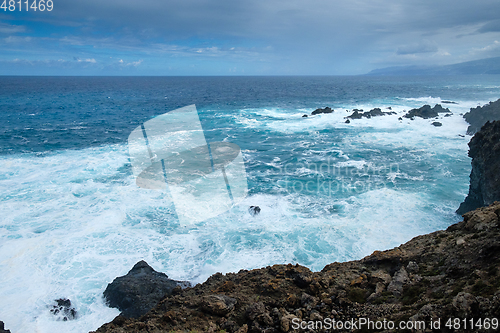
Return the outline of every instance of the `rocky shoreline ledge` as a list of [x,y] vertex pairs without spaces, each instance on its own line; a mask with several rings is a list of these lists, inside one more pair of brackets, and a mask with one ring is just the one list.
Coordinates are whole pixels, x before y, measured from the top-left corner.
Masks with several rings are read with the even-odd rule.
[[[365,318],[374,321],[391,321],[398,327],[400,322],[423,321],[428,327],[414,332],[431,332],[429,325],[432,320],[440,319],[440,332],[471,332],[478,328],[446,326],[449,318],[485,320],[500,317],[500,202],[496,201],[487,206],[471,211],[464,207],[464,220],[443,230],[416,237],[402,245],[388,251],[378,251],[360,260],[329,264],[319,272],[313,272],[301,265],[276,265],[254,270],[242,270],[238,273],[214,274],[204,283],[190,287],[180,281],[168,281],[172,287],[152,310],[135,318],[128,317],[126,310],[112,321],[98,329],[96,333],[155,332],[293,332],[302,321],[309,332],[328,331],[319,327],[332,320],[344,322]],[[470,146],[473,159],[470,196],[477,192],[475,184],[481,184],[480,193],[489,200],[500,200],[495,189],[500,188],[500,163],[500,121],[491,123],[487,122],[471,141]],[[137,264],[151,274],[158,274],[143,261]],[[491,324],[480,331],[497,331]],[[375,331],[392,332],[392,328]],[[489,203],[482,201],[478,207]],[[361,332],[370,330],[356,329]]]
[[[393,321],[397,326],[400,321],[427,321],[441,317],[442,331],[446,332],[444,318],[500,318],[500,201],[463,215],[465,220],[444,230],[421,236],[391,250],[377,251],[361,260],[327,265],[321,272],[311,272],[308,268],[298,265],[276,265],[254,270],[223,274],[218,273],[210,277],[205,283],[186,289],[177,288],[171,295],[164,298],[148,313],[136,319],[119,316],[95,332],[100,333],[147,332],[151,333],[176,331],[181,332],[288,332],[293,330],[294,324],[300,321],[315,322],[330,318],[340,321],[348,321],[359,318]],[[471,330],[454,330],[466,332]]]

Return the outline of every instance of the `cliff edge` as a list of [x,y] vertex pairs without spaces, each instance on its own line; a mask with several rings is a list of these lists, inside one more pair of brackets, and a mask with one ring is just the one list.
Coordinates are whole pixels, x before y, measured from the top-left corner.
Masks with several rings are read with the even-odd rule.
[[470,185],[468,195],[456,212],[461,215],[474,209],[492,204],[495,200],[500,200],[500,121],[495,121],[491,123],[487,122],[472,138],[469,143],[469,155],[472,159],[472,169],[470,177]]
[[472,135],[479,131],[486,122],[500,120],[500,99],[494,102],[491,102],[483,106],[479,106],[475,108],[471,108],[469,112],[465,113],[463,117],[470,125],[467,130],[467,134]]
[[[391,250],[377,251],[361,260],[327,265],[321,272],[311,272],[308,268],[298,265],[276,265],[248,271],[244,270],[237,273],[215,274],[204,283],[183,290],[179,288],[171,295],[164,298],[156,307],[138,319],[129,319],[119,316],[95,332],[102,333],[194,331],[203,332],[287,332],[293,330],[299,322],[326,322],[327,318],[345,322],[364,318],[392,321],[397,325],[408,320],[430,322],[431,318],[441,318],[442,331],[466,332],[471,330],[446,330],[445,318],[500,318],[500,201],[464,215],[464,221],[451,226],[446,230],[416,237],[407,243]],[[309,331],[325,331],[320,328]]]

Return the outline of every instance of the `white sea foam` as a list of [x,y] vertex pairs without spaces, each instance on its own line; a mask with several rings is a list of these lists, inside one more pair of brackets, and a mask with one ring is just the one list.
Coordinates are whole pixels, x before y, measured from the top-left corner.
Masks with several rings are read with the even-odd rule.
[[[344,117],[349,114],[339,109],[335,113],[302,118],[303,109],[295,113],[272,109],[227,115],[245,126],[296,135],[290,148],[283,142],[284,150],[299,149],[298,161],[320,163],[331,157],[333,166],[358,169],[375,168],[392,161],[387,154],[398,154],[402,170],[389,170],[381,176],[397,186],[325,195],[288,191],[283,183],[271,183],[274,193],[253,194],[224,214],[192,226],[180,226],[169,193],[142,189],[136,186],[128,163],[127,146],[121,145],[63,151],[41,155],[13,155],[0,157],[0,295],[0,317],[13,332],[88,332],[113,319],[119,312],[103,305],[102,293],[109,282],[128,271],[139,260],[143,259],[172,278],[199,283],[217,271],[225,273],[279,263],[301,263],[317,271],[330,262],[358,259],[374,251],[390,248],[421,234],[444,228],[459,218],[453,214],[458,197],[465,195],[469,163],[466,153],[469,137],[461,137],[467,126],[460,115],[471,104],[450,105],[453,117],[440,117],[443,127],[431,126],[432,119],[398,120],[407,106],[392,106],[397,115],[355,120],[346,125]],[[253,181],[261,176],[265,184],[273,182],[287,159],[271,155],[279,149],[272,147],[268,162],[259,162],[259,149],[243,150],[247,164],[266,167],[251,172],[248,177]],[[56,322],[47,309],[54,300],[62,297],[70,298],[79,313],[78,320],[64,322]],[[455,182],[458,174],[462,175],[463,186],[449,186],[455,198],[436,201],[432,186],[426,183],[429,177],[438,177],[437,182]],[[293,169],[294,177],[310,177],[318,175],[310,167]],[[409,157],[410,161],[431,164],[415,172],[403,168]],[[261,213],[253,218],[247,211],[250,205],[260,205]],[[410,181],[414,187],[397,188],[400,181]],[[265,120],[253,119],[256,115],[269,117]],[[371,160],[360,156],[364,154],[375,157]]]

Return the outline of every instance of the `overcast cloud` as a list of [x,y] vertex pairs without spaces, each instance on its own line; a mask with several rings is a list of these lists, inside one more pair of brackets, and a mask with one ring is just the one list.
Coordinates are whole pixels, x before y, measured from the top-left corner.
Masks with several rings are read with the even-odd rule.
[[500,0],[463,1],[459,0],[274,0],[193,0],[171,1],[149,0],[136,1],[128,0],[54,0],[54,9],[50,12],[0,11],[0,74],[105,75],[300,75],[361,74],[376,68],[398,65],[421,65],[448,64],[496,56],[500,56]]

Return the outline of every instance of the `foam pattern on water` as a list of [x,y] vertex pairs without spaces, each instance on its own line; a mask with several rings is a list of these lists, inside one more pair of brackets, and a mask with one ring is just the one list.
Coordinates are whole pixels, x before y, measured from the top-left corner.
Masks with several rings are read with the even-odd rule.
[[[227,141],[236,143],[242,148],[250,193],[244,201],[223,214],[205,221],[186,226],[179,224],[169,192],[140,189],[135,185],[125,144],[104,144],[91,147],[0,156],[0,312],[0,317],[13,332],[88,332],[113,319],[119,312],[104,305],[101,293],[116,276],[125,275],[138,260],[145,260],[157,270],[167,273],[170,278],[200,283],[215,272],[233,272],[280,263],[299,263],[317,271],[332,262],[358,259],[374,251],[392,248],[418,235],[444,228],[460,219],[454,212],[467,193],[470,160],[467,155],[469,136],[464,136],[467,126],[460,114],[484,100],[455,100],[458,104],[442,105],[454,112],[451,117],[440,116],[441,127],[432,126],[433,119],[398,120],[411,108],[440,102],[441,98],[423,95],[415,98],[400,97],[332,102],[335,113],[302,118],[315,109],[299,105],[284,107],[200,108],[200,115],[207,142]],[[57,298],[69,298],[78,312],[78,319],[71,321],[58,321],[50,313],[50,307]],[[346,109],[369,109],[390,106],[397,115],[355,120],[345,124]],[[248,213],[248,206],[259,205],[262,213],[254,217]],[[75,130],[85,131],[85,122],[72,125]],[[126,125],[133,129],[138,125],[131,122]],[[124,124],[118,126],[127,135]],[[35,151],[42,150],[37,142]]]

